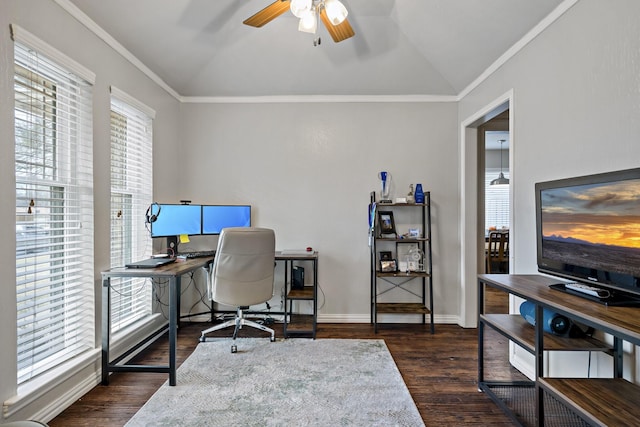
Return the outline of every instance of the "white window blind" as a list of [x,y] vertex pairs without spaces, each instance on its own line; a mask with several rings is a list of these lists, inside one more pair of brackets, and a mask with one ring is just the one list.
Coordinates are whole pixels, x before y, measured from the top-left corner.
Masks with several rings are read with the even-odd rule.
[[[150,257],[152,250],[151,238],[145,227],[145,211],[152,202],[152,122],[153,112],[145,108],[136,108],[133,104],[140,105],[116,88],[112,88],[111,109],[111,267],[118,267],[130,262]],[[152,286],[143,278],[112,278],[111,325],[112,331],[116,332],[152,314]]]
[[[495,227],[499,229],[504,228],[509,228],[510,220],[509,185],[490,185],[491,181],[498,177],[502,169],[487,169],[485,175],[485,233],[491,227]],[[509,171],[502,170],[505,178],[509,178]]]
[[22,384],[58,365],[94,347],[93,191],[92,114],[92,85],[47,56],[16,41],[14,58],[16,217],[16,261],[18,384]]

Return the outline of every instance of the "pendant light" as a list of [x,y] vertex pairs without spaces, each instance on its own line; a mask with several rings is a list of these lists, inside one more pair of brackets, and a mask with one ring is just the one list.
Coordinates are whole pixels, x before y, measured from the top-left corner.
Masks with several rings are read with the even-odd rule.
[[503,144],[506,140],[502,139],[497,142],[500,142],[500,173],[498,177],[490,182],[490,185],[509,185],[509,179],[504,177],[502,165],[502,158]]

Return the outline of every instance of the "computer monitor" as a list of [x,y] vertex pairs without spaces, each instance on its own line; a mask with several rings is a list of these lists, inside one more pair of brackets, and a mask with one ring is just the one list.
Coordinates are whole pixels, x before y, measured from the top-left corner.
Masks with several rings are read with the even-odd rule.
[[157,211],[154,208],[155,221],[150,222],[151,228],[151,237],[173,237],[181,235],[197,235],[201,234],[202,226],[201,205],[167,204],[159,204]]
[[232,227],[251,227],[251,205],[202,205],[202,234],[219,234],[223,228]]

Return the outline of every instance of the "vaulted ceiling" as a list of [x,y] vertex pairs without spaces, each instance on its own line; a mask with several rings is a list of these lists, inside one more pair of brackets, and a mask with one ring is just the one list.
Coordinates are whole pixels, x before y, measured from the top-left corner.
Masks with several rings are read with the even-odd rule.
[[[289,11],[261,28],[242,25],[243,21],[275,0],[60,0],[78,8],[178,94],[187,97],[220,97],[322,95],[458,95],[506,52],[557,11],[564,0],[342,0],[349,12],[348,18],[356,36],[335,44],[321,24],[316,35],[297,31],[298,21]],[[322,43],[314,47],[314,42],[319,36]]]

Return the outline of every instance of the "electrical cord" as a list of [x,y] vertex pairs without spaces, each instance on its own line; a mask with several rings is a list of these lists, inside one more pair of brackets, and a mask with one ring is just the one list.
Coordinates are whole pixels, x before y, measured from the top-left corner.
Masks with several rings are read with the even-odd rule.
[[[326,296],[323,289],[322,288],[319,283],[315,285],[319,288],[318,289],[322,295],[322,304],[317,307],[317,310],[319,310],[323,308],[326,302]],[[317,301],[316,302],[317,304]]]
[[154,300],[160,310],[160,314],[162,315],[165,320],[168,320],[168,316],[163,309],[169,308],[169,304],[162,301],[166,295],[166,291],[168,287],[169,280],[167,279],[161,281],[157,279],[152,279],[153,284],[153,290]]
[[128,287],[130,282],[125,283],[121,283],[117,286],[113,284],[113,279],[111,279],[110,287],[111,291],[112,291],[119,295],[123,297],[132,297],[141,293],[145,288],[149,279],[144,279],[135,291],[131,290],[130,292],[123,292],[117,288]]

